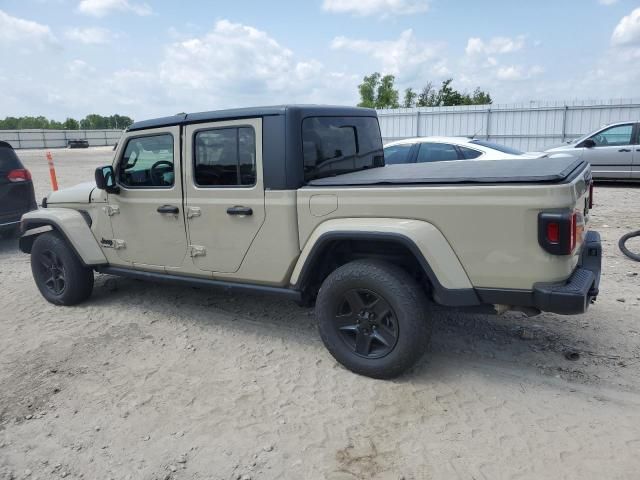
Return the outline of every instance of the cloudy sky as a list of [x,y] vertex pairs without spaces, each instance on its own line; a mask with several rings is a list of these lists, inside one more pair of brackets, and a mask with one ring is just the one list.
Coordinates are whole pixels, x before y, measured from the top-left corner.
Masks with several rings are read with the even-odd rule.
[[640,0],[539,0],[533,3],[508,0],[261,0],[170,0],[0,0],[0,117],[11,115],[42,115],[61,120],[68,116],[82,117],[88,113],[123,113],[138,119],[187,111],[282,103],[323,103],[356,104],[357,85],[364,75],[376,71],[394,74],[401,89],[453,77],[456,88],[469,91],[478,86],[489,91],[498,103],[527,102],[534,100],[637,98],[640,79]]

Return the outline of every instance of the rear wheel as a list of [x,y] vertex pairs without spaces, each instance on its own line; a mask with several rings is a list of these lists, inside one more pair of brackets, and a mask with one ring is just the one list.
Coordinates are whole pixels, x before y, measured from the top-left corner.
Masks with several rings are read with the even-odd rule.
[[376,378],[391,378],[401,374],[417,362],[427,348],[430,337],[431,325],[428,316],[429,304],[423,290],[407,272],[393,265],[378,261],[359,260],[344,265],[329,275],[319,291],[316,304],[316,313],[323,342],[332,355],[347,368],[357,373]]
[[91,295],[94,279],[92,269],[85,267],[75,253],[67,243],[57,232],[47,232],[37,237],[33,244],[31,252],[31,267],[36,285],[46,300],[57,305],[75,305],[85,300]]

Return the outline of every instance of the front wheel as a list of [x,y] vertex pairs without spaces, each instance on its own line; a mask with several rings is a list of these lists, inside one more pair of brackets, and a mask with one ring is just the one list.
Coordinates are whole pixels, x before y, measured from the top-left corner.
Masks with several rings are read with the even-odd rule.
[[85,300],[91,295],[94,281],[93,270],[84,266],[76,254],[63,238],[57,232],[47,232],[37,237],[33,244],[31,252],[31,269],[37,287],[45,299],[53,304],[68,306],[78,304]]
[[400,375],[416,363],[426,350],[430,338],[431,324],[428,315],[428,301],[422,289],[407,272],[393,265],[381,261],[358,260],[347,264],[332,272],[323,283],[317,297],[316,310],[320,333],[324,344],[337,361],[355,373],[375,378],[392,378]]

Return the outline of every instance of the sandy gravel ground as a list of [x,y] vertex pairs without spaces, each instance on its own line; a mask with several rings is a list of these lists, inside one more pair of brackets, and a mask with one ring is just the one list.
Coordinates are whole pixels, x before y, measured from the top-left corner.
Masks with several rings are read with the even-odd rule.
[[[325,479],[638,479],[640,472],[640,265],[624,258],[614,245],[623,231],[640,228],[640,186],[621,185],[597,187],[594,225],[604,237],[605,257],[600,299],[586,315],[569,317],[546,314],[530,319],[514,314],[498,317],[451,313],[438,320],[430,351],[413,371],[396,381],[378,381],[356,376],[337,365],[321,344],[311,310],[271,298],[152,284],[98,275],[92,300],[76,308],[55,307],[42,300],[32,280],[28,257],[17,250],[15,241],[0,241],[0,479]],[[92,178],[93,168],[110,161],[110,149],[53,151],[62,188]],[[34,176],[39,199],[48,191],[48,173],[43,151],[19,152]],[[578,351],[579,360],[567,361],[565,351]]]

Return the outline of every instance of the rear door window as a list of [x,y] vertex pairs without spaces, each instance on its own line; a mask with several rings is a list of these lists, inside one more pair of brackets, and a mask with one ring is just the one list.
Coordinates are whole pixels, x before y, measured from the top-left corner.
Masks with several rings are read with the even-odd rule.
[[386,165],[395,164],[400,164],[409,163],[410,159],[410,154],[413,144],[402,144],[398,145],[389,146],[384,148],[384,157]]
[[420,163],[444,161],[459,160],[460,158],[457,150],[454,145],[442,143],[421,143],[417,158],[417,162]]
[[197,186],[253,186],[256,182],[256,146],[255,133],[252,127],[230,127],[199,131],[195,136],[194,178]]
[[302,133],[305,183],[314,179],[338,175],[366,169],[384,166],[384,157],[382,141],[377,118],[373,117],[310,117],[303,120],[302,125]]

